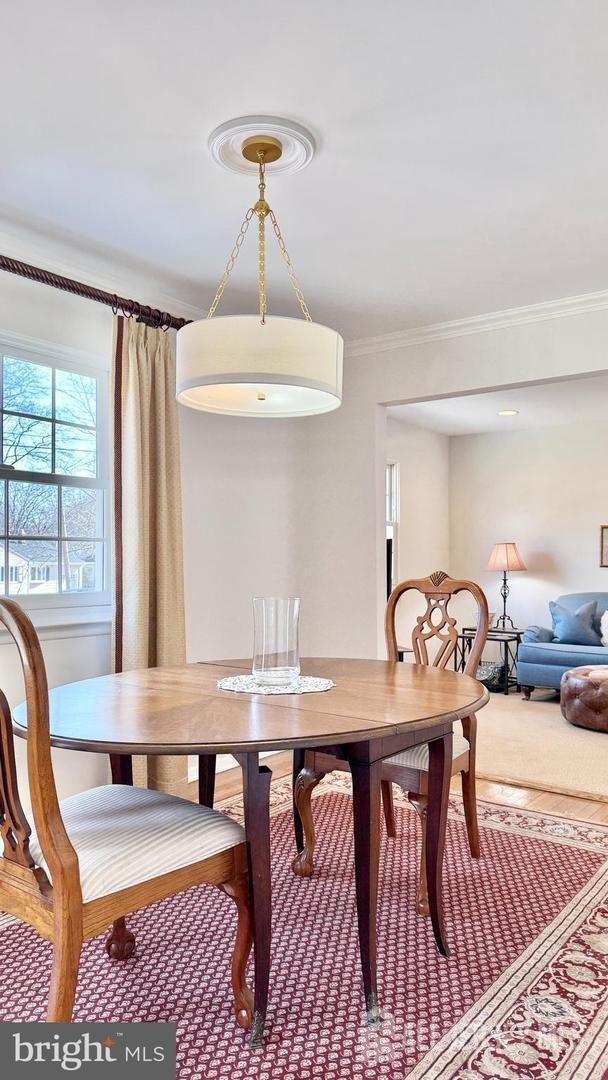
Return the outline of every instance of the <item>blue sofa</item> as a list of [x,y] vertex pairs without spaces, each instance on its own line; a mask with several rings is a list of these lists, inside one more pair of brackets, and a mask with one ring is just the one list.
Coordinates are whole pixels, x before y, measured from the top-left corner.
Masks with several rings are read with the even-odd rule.
[[[544,627],[530,626],[525,632],[518,651],[517,680],[528,699],[533,688],[539,687],[559,689],[561,678],[565,671],[577,666],[608,664],[608,646],[569,645],[555,642],[553,631]],[[574,612],[583,605],[593,600],[597,600],[597,613],[594,625],[599,634],[601,616],[608,608],[608,592],[588,592],[564,595],[558,598],[558,603]]]

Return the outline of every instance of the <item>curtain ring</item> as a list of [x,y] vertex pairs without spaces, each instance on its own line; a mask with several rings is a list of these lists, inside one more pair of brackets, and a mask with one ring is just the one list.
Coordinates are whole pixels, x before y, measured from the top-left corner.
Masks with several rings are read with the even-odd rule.
[[111,307],[112,311],[115,316],[118,316],[119,310],[118,298],[117,294],[113,294],[113,301]]

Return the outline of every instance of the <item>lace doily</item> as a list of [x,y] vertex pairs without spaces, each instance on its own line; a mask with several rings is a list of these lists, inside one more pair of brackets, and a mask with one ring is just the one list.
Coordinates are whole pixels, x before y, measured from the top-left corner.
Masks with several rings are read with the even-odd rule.
[[291,684],[284,686],[261,685],[253,675],[239,675],[218,680],[217,684],[219,689],[237,692],[277,695],[310,693],[315,692],[325,692],[336,685],[331,679],[318,678],[309,676],[300,676]]

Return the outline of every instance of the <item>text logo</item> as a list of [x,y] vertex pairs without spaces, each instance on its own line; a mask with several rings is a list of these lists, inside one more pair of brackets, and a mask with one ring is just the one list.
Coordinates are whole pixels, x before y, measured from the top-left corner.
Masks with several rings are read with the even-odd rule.
[[175,1024],[139,1023],[115,1025],[95,1024],[50,1024],[36,1023],[18,1024],[0,1023],[0,1061],[12,1065],[9,1075],[12,1080],[47,1080],[72,1073],[83,1079],[109,1077],[113,1080],[144,1080],[175,1080],[176,1028]]

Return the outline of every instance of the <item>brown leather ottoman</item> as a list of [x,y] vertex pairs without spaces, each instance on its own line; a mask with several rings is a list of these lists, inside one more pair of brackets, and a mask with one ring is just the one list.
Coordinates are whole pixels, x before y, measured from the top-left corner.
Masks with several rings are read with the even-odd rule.
[[560,699],[562,715],[572,724],[594,730],[608,733],[608,665],[604,666],[583,666],[565,672],[561,680]]

